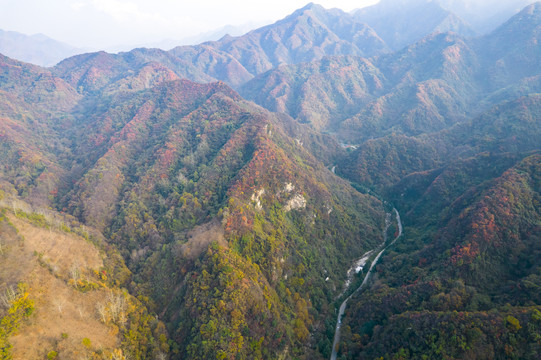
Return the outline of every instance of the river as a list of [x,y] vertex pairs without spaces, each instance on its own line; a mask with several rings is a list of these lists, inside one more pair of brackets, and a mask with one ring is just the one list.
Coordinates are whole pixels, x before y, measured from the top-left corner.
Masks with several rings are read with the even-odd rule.
[[390,220],[391,214],[387,214],[385,223],[384,236],[384,242],[376,248],[366,253],[358,260],[354,264],[348,271],[344,290],[343,291],[340,296],[346,292],[350,285],[354,274],[362,270],[363,267],[374,252],[380,250],[371,265],[360,286],[342,302],[339,310],[332,349],[331,360],[337,360],[337,350],[340,339],[340,332],[343,316],[348,302],[351,297],[365,286],[371,277],[374,267],[383,253],[389,246],[393,245],[402,234],[402,225],[399,212],[393,207],[398,227],[398,233],[391,243],[385,246],[387,239],[387,233],[391,222]]

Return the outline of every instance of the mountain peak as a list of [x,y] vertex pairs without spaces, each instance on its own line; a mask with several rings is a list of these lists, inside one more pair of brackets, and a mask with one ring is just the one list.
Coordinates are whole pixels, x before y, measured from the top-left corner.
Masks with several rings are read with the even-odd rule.
[[309,3],[303,7],[295,11],[290,15],[285,18],[286,19],[294,18],[302,16],[308,11],[310,11],[317,15],[323,14],[329,10],[326,9],[321,5],[311,2]]
[[472,36],[475,34],[474,30],[454,13],[443,8],[438,1],[426,0],[414,0],[410,1],[402,0],[384,0],[372,6],[361,9],[355,12],[354,16],[357,20],[367,24],[374,29],[381,38],[394,50],[398,50],[421,39],[430,34],[436,32],[455,32],[465,36]]
[[541,2],[539,1],[527,6],[495,30],[492,35],[500,33],[514,33],[518,36],[522,36],[526,35],[536,28],[541,26]]
[[0,52],[10,57],[26,62],[42,66],[52,66],[66,58],[81,53],[82,50],[50,38],[43,34],[27,35],[18,32],[10,31],[5,31],[0,29]]
[[541,14],[541,1],[537,1],[537,2],[531,4],[525,7],[519,14],[536,15],[537,15]]
[[300,9],[301,11],[310,10],[317,10],[324,9],[324,7],[320,5],[313,2],[311,2],[309,3]]
[[485,62],[493,64],[490,73],[497,84],[504,83],[528,76],[537,75],[539,66],[538,61],[540,52],[538,44],[541,39],[541,2],[536,2],[522,9],[519,13],[515,15],[491,33],[479,39],[479,45],[484,51]]

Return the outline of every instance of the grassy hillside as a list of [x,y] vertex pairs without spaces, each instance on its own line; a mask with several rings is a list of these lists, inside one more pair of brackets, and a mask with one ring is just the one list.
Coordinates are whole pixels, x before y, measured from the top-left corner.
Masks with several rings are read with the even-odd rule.
[[[3,359],[25,359],[50,358],[67,359],[85,356],[97,359],[124,358],[145,358],[167,353],[168,349],[166,334],[163,324],[150,317],[146,309],[140,302],[118,286],[130,273],[118,255],[100,240],[97,233],[90,234],[87,228],[49,211],[32,212],[32,206],[11,197],[2,200],[0,226],[2,230],[0,255],[2,259],[0,267],[1,300],[0,349]],[[139,329],[137,335],[132,333],[134,329]],[[154,335],[156,340],[149,338],[150,333]]]

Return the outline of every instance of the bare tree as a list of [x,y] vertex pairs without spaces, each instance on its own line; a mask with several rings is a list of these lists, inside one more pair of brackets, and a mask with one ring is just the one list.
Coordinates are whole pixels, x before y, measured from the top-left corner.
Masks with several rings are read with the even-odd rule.
[[70,278],[74,281],[76,288],[81,275],[80,265],[78,261],[71,266],[70,271]]
[[115,349],[111,355],[111,360],[129,360],[129,359],[128,355],[123,354],[122,350],[120,349]]
[[17,199],[12,199],[11,202],[11,206],[14,213],[16,215],[18,210],[20,210],[27,213],[31,213],[32,211],[32,207],[24,202]]
[[127,321],[127,305],[125,296],[121,293],[115,293],[111,290],[107,295],[105,302],[101,302],[97,303],[96,308],[102,322],[105,323],[109,320],[119,325],[124,325]]
[[167,360],[167,355],[163,353],[159,352],[161,353],[158,353],[155,359],[158,360]]
[[78,306],[77,308],[79,315],[80,318],[82,319],[86,317],[86,313],[85,313],[83,308],[81,307],[83,306]]
[[117,294],[110,292],[107,299],[109,311],[112,318],[114,322],[121,322],[119,321],[125,322],[125,317],[126,303],[125,298],[123,294]]
[[0,295],[0,301],[5,308],[10,308],[13,301],[15,301],[19,295],[17,290],[14,289],[13,286],[9,286],[4,292],[4,293]]
[[64,307],[66,303],[66,300],[64,299],[55,299],[54,302],[54,304],[60,314],[62,314]]
[[13,212],[16,216],[17,214],[17,210],[16,201],[14,198],[11,203]]
[[106,323],[107,319],[107,308],[105,303],[99,302],[96,306],[97,311],[100,316],[102,322],[105,323]]

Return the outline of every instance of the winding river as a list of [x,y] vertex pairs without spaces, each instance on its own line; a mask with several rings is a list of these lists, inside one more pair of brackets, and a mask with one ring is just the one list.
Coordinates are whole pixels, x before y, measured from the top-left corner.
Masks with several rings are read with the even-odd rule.
[[358,260],[354,264],[348,271],[344,291],[339,295],[341,296],[346,292],[350,285],[355,274],[362,270],[363,267],[373,253],[379,250],[379,252],[372,263],[360,286],[342,302],[339,310],[332,349],[331,360],[337,360],[337,350],[340,339],[340,331],[343,317],[348,301],[355,293],[359,291],[366,285],[372,274],[374,267],[383,253],[389,246],[393,245],[402,234],[402,225],[398,211],[394,208],[393,208],[396,218],[398,229],[398,233],[391,243],[386,246],[384,245],[387,241],[387,234],[391,221],[391,214],[387,214],[385,222],[384,237],[384,242],[376,248],[366,253]]

